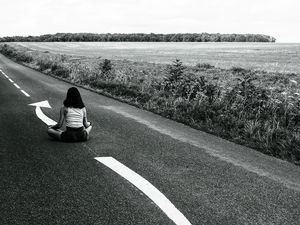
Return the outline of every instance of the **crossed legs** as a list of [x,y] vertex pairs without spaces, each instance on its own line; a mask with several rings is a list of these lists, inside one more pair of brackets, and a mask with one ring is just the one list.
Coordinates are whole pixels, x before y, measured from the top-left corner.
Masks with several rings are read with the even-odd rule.
[[[57,129],[57,130],[52,128],[48,128],[48,135],[53,138],[57,140],[61,140],[61,134],[64,132],[61,130]],[[91,123],[87,128],[85,128],[86,133],[87,131],[87,139],[89,138],[89,134],[92,128],[92,127]]]
[[57,130],[52,128],[48,128],[48,135],[53,138],[59,140],[61,140],[61,135],[63,131],[59,130],[59,129]]

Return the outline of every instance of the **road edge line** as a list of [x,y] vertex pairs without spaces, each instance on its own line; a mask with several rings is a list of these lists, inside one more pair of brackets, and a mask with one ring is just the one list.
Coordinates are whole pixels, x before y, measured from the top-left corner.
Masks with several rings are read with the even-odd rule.
[[130,182],[146,195],[177,225],[192,225],[183,214],[172,204],[170,200],[148,181],[144,178],[123,164],[117,160],[112,157],[95,157],[94,159],[108,167]]

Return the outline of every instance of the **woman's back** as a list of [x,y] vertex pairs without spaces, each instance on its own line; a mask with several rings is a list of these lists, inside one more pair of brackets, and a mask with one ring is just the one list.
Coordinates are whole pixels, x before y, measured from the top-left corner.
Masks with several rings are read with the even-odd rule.
[[66,109],[66,114],[65,118],[66,122],[66,126],[72,128],[79,128],[83,126],[83,119],[85,116],[85,108],[79,109],[81,108],[75,108],[69,107],[67,108]]

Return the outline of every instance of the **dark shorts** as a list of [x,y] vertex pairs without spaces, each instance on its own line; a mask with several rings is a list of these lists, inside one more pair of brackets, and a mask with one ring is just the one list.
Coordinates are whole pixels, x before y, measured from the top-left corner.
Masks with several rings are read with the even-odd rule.
[[87,141],[88,137],[88,135],[84,128],[84,127],[77,128],[73,128],[67,127],[65,131],[61,134],[61,140],[65,142],[82,142]]

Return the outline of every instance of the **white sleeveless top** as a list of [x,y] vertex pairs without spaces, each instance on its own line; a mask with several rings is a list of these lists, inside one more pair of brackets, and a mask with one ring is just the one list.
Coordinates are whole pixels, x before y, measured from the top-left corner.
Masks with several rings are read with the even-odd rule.
[[67,108],[67,113],[65,118],[66,122],[66,126],[72,128],[79,128],[83,126],[83,119],[85,115],[84,111],[84,107],[83,109],[75,108]]

